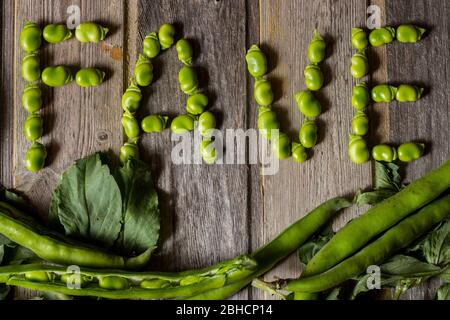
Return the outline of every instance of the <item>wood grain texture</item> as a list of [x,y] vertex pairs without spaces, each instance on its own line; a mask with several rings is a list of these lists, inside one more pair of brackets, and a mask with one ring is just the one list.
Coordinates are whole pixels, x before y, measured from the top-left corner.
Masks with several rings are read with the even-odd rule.
[[36,175],[28,173],[24,167],[24,159],[26,151],[30,144],[24,137],[21,129],[27,115],[25,110],[20,107],[20,96],[25,84],[18,71],[24,54],[20,47],[19,41],[14,41],[15,82],[14,135],[14,187],[20,191],[25,192],[32,202],[43,212],[47,211],[51,193],[60,173],[77,159],[97,151],[111,150],[117,153],[122,141],[122,132],[118,127],[121,115],[120,100],[123,85],[121,48],[123,43],[123,2],[118,0],[85,1],[43,1],[21,0],[15,2],[15,39],[19,39],[20,32],[25,20],[35,20],[42,26],[49,23],[65,23],[68,16],[67,9],[69,5],[78,5],[81,10],[81,21],[94,21],[108,26],[111,30],[106,40],[100,44],[82,44],[75,39],[56,45],[43,44],[40,53],[42,66],[57,65],[67,65],[74,74],[82,67],[97,67],[105,71],[107,75],[106,82],[98,87],[85,89],[79,87],[73,82],[63,87],[54,89],[43,87],[44,95],[44,107],[41,112],[44,120],[44,136],[41,140],[46,146],[49,155],[46,168]]
[[[282,123],[282,129],[288,132],[292,139],[298,141],[298,132],[302,119],[293,98],[295,92],[305,89],[303,71],[307,63],[307,48],[315,28],[325,37],[328,47],[328,55],[322,67],[326,78],[326,86],[319,92],[324,111],[319,120],[320,142],[314,149],[311,159],[300,165],[291,160],[281,161],[278,175],[264,177],[264,213],[259,240],[261,244],[267,241],[287,226],[327,199],[340,195],[349,195],[359,188],[368,186],[371,182],[371,170],[370,163],[360,166],[352,164],[347,157],[348,136],[353,110],[350,101],[352,86],[352,80],[349,69],[352,52],[350,41],[351,27],[365,25],[366,2],[362,1],[275,1],[261,0],[261,43],[268,54],[268,58],[273,68],[269,76],[276,91],[277,99],[275,106]],[[299,276],[300,264],[297,257],[293,257],[276,269],[266,278],[271,280],[273,274],[280,277]],[[340,215],[336,220],[335,227],[340,227],[357,214],[356,210],[346,210],[345,214]]]
[[[157,174],[157,185],[161,195],[162,224],[162,246],[154,266],[163,270],[181,269],[204,266],[247,252],[249,248],[249,168],[245,165],[174,165],[171,160],[171,151],[174,144],[170,141],[171,134],[168,130],[161,134],[144,136],[141,143],[143,158],[152,163]],[[184,1],[164,0],[156,2],[139,1],[138,13],[137,48],[131,50],[130,63],[136,59],[141,47],[143,38],[150,32],[157,30],[162,23],[169,22],[176,26],[177,38],[184,37],[192,42],[195,53],[194,66],[200,78],[200,84],[210,98],[210,110],[218,117],[219,129],[245,128],[247,123],[245,50],[246,46],[246,1]],[[145,92],[146,97],[140,111],[141,116],[151,113],[167,114],[173,116],[185,112],[186,95],[181,92],[178,82],[178,71],[182,66],[177,57],[176,52],[173,48],[162,53],[154,62],[155,68],[155,81]],[[246,298],[245,291],[235,298]]]

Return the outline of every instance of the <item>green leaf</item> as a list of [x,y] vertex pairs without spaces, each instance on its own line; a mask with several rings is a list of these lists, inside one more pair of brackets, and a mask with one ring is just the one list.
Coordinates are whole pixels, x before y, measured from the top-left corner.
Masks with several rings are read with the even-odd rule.
[[0,284],[0,300],[5,300],[8,295],[10,291],[10,287],[4,284]]
[[445,265],[450,263],[450,221],[446,221],[438,228],[429,234],[423,243],[423,254],[425,258],[429,263],[437,265]]
[[341,287],[337,287],[333,289],[332,290],[327,296],[325,299],[326,300],[340,300],[339,297],[341,291]]
[[301,262],[306,265],[314,256],[327,242],[329,242],[334,235],[335,234],[331,226],[332,225],[328,225],[319,233],[313,236],[305,243],[298,249],[298,256]]
[[436,299],[439,300],[450,300],[450,283],[447,283],[443,285],[437,290]]
[[101,155],[97,153],[86,158],[79,160],[62,175],[62,178],[53,195],[52,203],[50,208],[52,220],[55,221],[57,216],[64,229],[66,234],[73,237],[91,240],[98,242],[107,247],[111,247],[119,235],[121,229],[122,213],[122,204],[120,191],[113,177],[110,173],[109,167],[102,161]]
[[364,205],[374,205],[394,195],[394,194],[398,192],[390,189],[378,189],[380,190],[368,191],[370,192],[359,193],[356,197],[355,203],[359,206]]
[[123,229],[116,244],[121,251],[139,253],[156,246],[159,237],[160,223],[160,218],[158,200],[158,196],[155,190],[150,167],[145,163],[141,161],[132,159],[126,163],[123,167],[116,170],[114,176],[121,191],[123,202]]

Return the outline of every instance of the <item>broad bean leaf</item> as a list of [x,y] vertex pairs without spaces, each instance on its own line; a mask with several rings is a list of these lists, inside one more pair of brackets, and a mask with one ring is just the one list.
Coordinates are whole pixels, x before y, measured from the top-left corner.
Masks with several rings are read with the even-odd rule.
[[437,290],[436,297],[437,300],[450,300],[450,283],[445,283],[447,284],[444,284]]
[[335,234],[330,226],[325,227],[320,233],[315,235],[298,249],[298,256],[301,262],[306,265],[314,256],[328,242],[329,242],[334,235]]
[[102,156],[97,153],[86,158],[79,160],[62,175],[61,180],[54,193],[50,207],[50,217],[55,225],[56,217],[64,228],[66,235],[78,238],[90,240],[101,244],[108,248],[112,247],[119,235],[121,229],[122,213],[122,203],[120,191],[113,177],[110,172],[108,165],[104,163]]
[[431,264],[438,265],[445,265],[450,263],[450,221],[446,221],[438,228],[429,234],[424,241],[422,246],[423,250],[423,254],[427,262]]
[[131,250],[137,252],[142,252],[150,248],[155,247],[159,237],[160,224],[159,215],[158,197],[153,184],[152,176],[150,167],[145,163],[141,161],[132,159],[126,163],[123,167],[117,169],[114,175],[121,192],[122,198],[123,222],[123,227],[116,245],[120,251],[124,251]]

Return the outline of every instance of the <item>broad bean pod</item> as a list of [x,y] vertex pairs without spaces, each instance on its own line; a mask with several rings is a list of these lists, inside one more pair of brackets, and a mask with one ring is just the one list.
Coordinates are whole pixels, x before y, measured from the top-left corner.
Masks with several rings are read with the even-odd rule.
[[350,160],[354,163],[357,164],[362,164],[368,161],[370,157],[370,153],[368,148],[367,143],[362,137],[357,135],[351,134],[349,137],[348,155]]
[[313,118],[319,116],[321,113],[321,104],[311,91],[307,90],[302,91],[298,92],[294,95],[299,111],[306,117]]
[[400,85],[399,85],[396,92],[395,99],[400,102],[414,102],[420,99],[423,93],[424,89],[419,87],[407,84],[402,84]]
[[257,79],[254,85],[254,98],[258,105],[266,107],[272,104],[273,100],[274,100],[274,96],[271,85],[269,81],[265,79]]
[[368,45],[368,41],[366,32],[363,29],[359,28],[352,28],[351,37],[351,41],[353,48],[358,49],[356,50],[361,50],[365,49]]
[[313,37],[309,45],[308,50],[308,57],[310,62],[316,64],[320,63],[321,62],[325,59],[326,53],[326,43],[317,30],[315,30],[314,33]]
[[376,236],[385,231],[416,210],[427,204],[436,198],[450,187],[450,160],[448,160],[438,168],[428,173],[421,178],[414,181],[397,193],[371,208],[364,214],[354,219],[337,232],[335,236],[312,258],[305,269],[304,276],[312,275],[321,273],[331,268],[341,261],[348,257],[364,246]]
[[149,115],[142,120],[141,125],[142,130],[147,133],[155,133],[162,132],[167,126],[168,121],[169,117],[165,116],[157,115]]
[[261,50],[257,44],[251,46],[249,50],[248,50],[245,58],[246,60],[248,72],[255,78],[259,78],[263,76],[267,73],[268,68],[267,67],[267,60],[265,55]]
[[371,31],[369,35],[369,41],[371,45],[375,47],[390,43],[394,40],[395,36],[395,29],[391,27],[381,27],[383,28],[378,28]]
[[42,43],[42,32],[36,22],[31,21],[27,21],[24,26],[21,32],[20,37],[20,41],[22,49],[26,52],[30,53],[34,52],[39,49]]
[[75,77],[76,81],[77,84],[81,87],[90,87],[97,86],[103,83],[103,82],[105,78],[105,72],[96,68],[83,68],[78,71]]
[[426,31],[426,29],[414,25],[408,24],[404,24],[406,25],[401,25],[397,27],[396,32],[396,37],[399,42],[413,43],[417,42],[421,40],[423,35]]
[[[45,147],[41,144],[35,141],[31,146],[26,153],[25,158],[25,164],[28,171],[35,173],[39,172],[44,166],[47,154]],[[20,245],[21,243],[8,236],[4,231],[3,227],[7,228],[6,230],[12,231],[9,228],[11,224],[6,224],[1,228],[0,233],[1,233]],[[21,231],[16,231],[19,233]],[[0,224],[1,225],[4,223]]]
[[322,71],[319,66],[313,64],[309,64],[304,70],[305,84],[308,89],[312,91],[316,91],[322,88],[322,87],[324,83],[324,77]]
[[169,24],[165,24],[161,25],[158,32],[158,37],[161,47],[162,50],[166,50],[172,46],[175,41],[174,37],[175,35],[175,28],[173,25]]
[[385,84],[381,84],[372,88],[371,93],[372,100],[379,103],[382,102],[390,102],[394,100],[396,96],[397,91],[397,87]]
[[359,51],[352,56],[351,63],[350,71],[352,76],[357,79],[361,78],[367,75],[369,71],[369,67],[368,60],[366,55],[364,51]]
[[366,271],[369,266],[374,265],[378,265],[400,250],[408,246],[434,226],[446,218],[450,213],[450,196],[448,195],[429,204],[416,213],[400,222],[388,230],[379,238],[365,247],[354,255],[341,262],[332,268],[322,273],[315,275],[288,282],[284,289],[290,291],[313,292],[320,292],[336,286],[349,279],[353,278]]
[[50,87],[60,87],[65,85],[73,81],[73,76],[71,72],[67,67],[63,66],[57,66],[53,67],[47,67],[42,71],[42,75],[41,77],[44,84]]
[[35,53],[32,53],[25,55],[22,61],[21,71],[23,79],[29,82],[33,82],[39,80],[41,76],[40,61],[39,56]]
[[425,146],[425,145],[421,143],[407,142],[409,143],[404,143],[399,146],[397,150],[399,160],[403,162],[410,162],[418,159],[424,154]]
[[180,39],[176,44],[176,49],[178,57],[179,60],[184,64],[188,66],[192,64],[193,54],[193,50],[191,45],[189,41],[185,39]]
[[153,72],[153,65],[151,61],[145,56],[141,54],[140,53],[138,60],[134,69],[134,74],[135,80],[137,85],[144,87],[148,86],[152,83],[154,75]]
[[68,29],[66,25],[62,24],[48,24],[43,30],[43,38],[49,43],[55,44],[58,43],[65,41],[69,39],[73,36],[73,33]]
[[181,68],[181,69],[178,77],[181,90],[185,93],[189,95],[192,95],[196,93],[198,89],[198,79],[197,75],[195,71],[192,67],[185,66]]
[[75,33],[75,35],[78,41],[84,43],[90,42],[97,43],[104,40],[109,30],[108,28],[101,26],[93,22],[85,22],[77,26]]
[[312,120],[306,120],[302,125],[299,132],[299,138],[301,145],[308,149],[312,148],[316,145],[317,141],[317,134],[318,128],[316,122]]
[[352,98],[352,105],[356,110],[361,111],[365,109],[368,105],[370,101],[370,95],[369,93],[367,84],[364,82],[358,84],[353,87]]
[[24,134],[27,140],[33,142],[34,142],[40,138],[43,134],[43,120],[42,118],[39,114],[35,113],[34,114],[30,114],[27,118],[24,124]]
[[208,98],[205,94],[201,93],[196,93],[196,94],[189,96],[186,103],[186,109],[187,113],[194,115],[198,115],[204,112],[205,109],[208,104]]
[[359,136],[363,136],[367,134],[369,129],[369,119],[367,115],[363,112],[361,111],[357,111],[352,120],[351,124],[353,133]]
[[142,99],[142,94],[141,89],[137,86],[135,82],[132,82],[127,89],[123,95],[121,104],[124,111],[127,112],[134,113],[139,109],[140,103]]
[[377,161],[388,162],[392,162],[396,160],[397,158],[397,152],[396,148],[393,147],[385,144],[381,144],[374,146],[372,149],[372,155],[373,159]]
[[281,160],[285,159],[291,156],[291,141],[288,135],[282,132],[278,132],[280,133],[277,135],[272,136],[272,150],[276,157]]
[[161,46],[156,32],[150,32],[145,38],[143,42],[143,51],[144,53],[147,57],[152,59],[158,56],[161,50]]
[[25,110],[29,113],[33,113],[38,111],[42,108],[43,104],[42,95],[42,91],[38,85],[34,84],[31,84],[26,86],[23,92],[21,99],[22,104]]
[[195,124],[195,120],[194,116],[187,114],[183,115],[180,115],[174,118],[171,123],[171,130],[173,133],[181,135],[193,130]]
[[272,134],[272,130],[277,130],[277,132],[280,128],[280,122],[278,121],[276,112],[274,111],[269,107],[259,107],[258,110],[258,126],[259,132],[263,137],[267,139],[271,139]]

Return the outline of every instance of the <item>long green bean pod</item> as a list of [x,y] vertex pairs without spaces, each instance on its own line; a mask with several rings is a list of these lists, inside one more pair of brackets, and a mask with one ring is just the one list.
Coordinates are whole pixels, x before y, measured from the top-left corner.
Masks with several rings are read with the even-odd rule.
[[324,272],[351,255],[366,244],[376,236],[385,231],[416,210],[422,207],[436,198],[450,187],[450,160],[447,160],[443,165],[413,182],[396,194],[370,209],[364,214],[354,219],[343,228],[337,232],[335,236],[313,257],[306,267],[304,273],[304,277],[309,276]]
[[345,208],[351,206],[351,202],[346,199],[338,197],[328,200],[286,229],[277,237],[251,255],[257,262],[257,267],[254,272],[244,279],[217,289],[212,290],[188,297],[186,299],[195,300],[220,300],[225,299],[236,293],[249,284],[254,279],[262,275],[271,269],[278,263],[292,253],[332,218],[336,213]]
[[399,250],[405,248],[435,225],[447,217],[450,213],[450,194],[429,204],[423,208],[417,213],[405,219],[387,231],[379,238],[349,258],[323,273],[295,280],[290,281],[284,289],[291,291],[312,292],[310,293],[319,292],[334,287],[351,278],[355,277],[364,272],[369,266],[381,263]]
[[12,241],[33,251],[38,257],[55,263],[66,264],[74,264],[84,266],[99,268],[118,268],[135,269],[140,268],[147,264],[150,258],[152,250],[146,251],[139,256],[131,258],[124,257],[112,254],[93,248],[84,246],[69,240],[62,236],[52,232],[44,228],[15,208],[6,203],[0,202],[0,233]]

